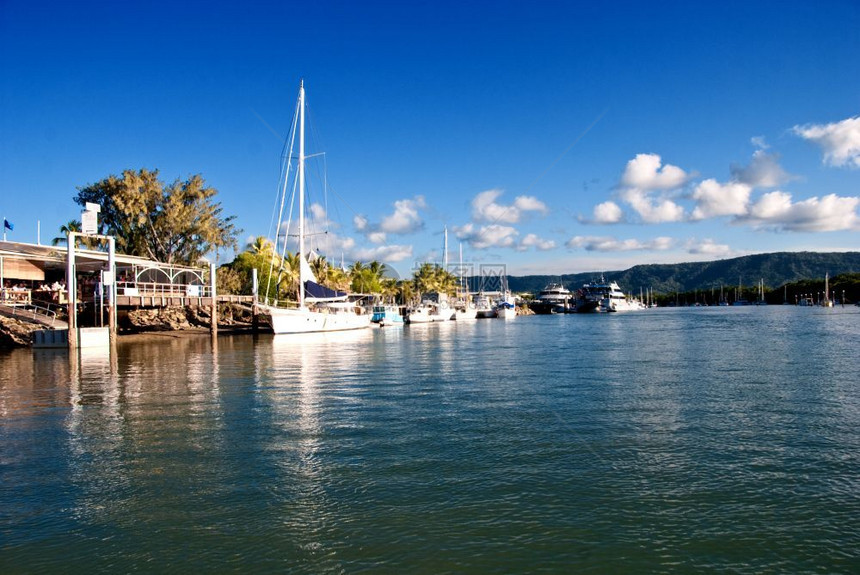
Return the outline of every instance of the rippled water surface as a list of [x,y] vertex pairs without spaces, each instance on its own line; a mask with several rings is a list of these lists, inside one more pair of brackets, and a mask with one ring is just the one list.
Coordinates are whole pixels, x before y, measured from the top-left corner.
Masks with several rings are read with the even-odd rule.
[[121,340],[115,355],[86,352],[76,361],[65,351],[18,350],[0,354],[0,570],[4,572],[283,572],[304,573],[669,572],[858,572],[860,554],[860,308],[817,309],[775,306],[767,308],[660,309],[627,314],[525,317],[310,336],[161,337],[152,342]]

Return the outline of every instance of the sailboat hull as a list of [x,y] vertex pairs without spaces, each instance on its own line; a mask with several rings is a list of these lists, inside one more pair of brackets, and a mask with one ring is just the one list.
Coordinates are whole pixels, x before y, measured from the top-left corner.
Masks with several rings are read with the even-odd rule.
[[266,310],[270,316],[272,328],[275,334],[287,334],[344,331],[349,330],[369,328],[371,318],[370,314],[338,313],[323,312],[306,309],[285,309],[268,307]]

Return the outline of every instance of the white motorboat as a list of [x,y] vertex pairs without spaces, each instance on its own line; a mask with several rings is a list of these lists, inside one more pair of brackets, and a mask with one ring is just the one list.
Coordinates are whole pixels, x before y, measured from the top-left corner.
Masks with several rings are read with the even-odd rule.
[[640,301],[631,298],[627,298],[617,283],[613,281],[608,284],[609,288],[604,298],[600,300],[600,311],[607,312],[613,312],[632,311],[644,309],[644,305]]
[[517,311],[515,305],[507,301],[503,301],[495,306],[496,317],[502,319],[509,319],[513,318],[517,316]]

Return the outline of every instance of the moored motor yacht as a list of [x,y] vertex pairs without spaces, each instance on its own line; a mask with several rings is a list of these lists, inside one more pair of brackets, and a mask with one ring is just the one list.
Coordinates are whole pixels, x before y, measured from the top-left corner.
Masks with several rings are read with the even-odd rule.
[[572,311],[571,300],[571,292],[559,283],[551,283],[544,288],[535,299],[528,304],[530,309],[536,314],[542,314],[565,313]]

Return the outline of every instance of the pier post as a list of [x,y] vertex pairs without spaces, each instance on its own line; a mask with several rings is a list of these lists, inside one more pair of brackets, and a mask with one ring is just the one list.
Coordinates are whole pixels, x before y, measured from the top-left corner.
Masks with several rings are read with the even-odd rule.
[[112,350],[116,343],[117,320],[116,297],[116,276],[115,253],[115,238],[111,235],[108,239],[108,257],[109,277],[110,281],[102,289],[106,288],[109,295],[108,316],[109,342]]
[[259,318],[258,316],[259,312],[257,304],[258,300],[258,272],[257,268],[252,268],[252,293],[253,297],[252,308],[252,332],[256,334],[259,330]]
[[211,306],[210,329],[212,335],[216,337],[218,329],[217,308],[216,272],[215,262],[210,262],[210,277],[211,299]]
[[67,234],[67,259],[66,282],[68,293],[67,303],[68,307],[68,346],[70,351],[77,351],[78,345],[77,331],[76,302],[75,252],[74,244],[76,233],[69,231]]

